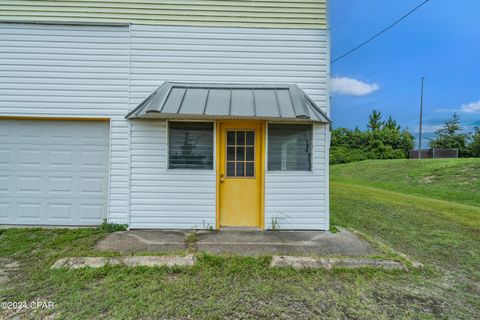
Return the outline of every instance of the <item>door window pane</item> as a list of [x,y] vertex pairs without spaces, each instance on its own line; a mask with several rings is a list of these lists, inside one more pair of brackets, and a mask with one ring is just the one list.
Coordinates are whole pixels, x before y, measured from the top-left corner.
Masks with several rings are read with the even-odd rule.
[[233,131],[228,131],[227,134],[227,145],[233,145],[231,146],[235,145],[235,132]]
[[246,175],[244,173],[244,162],[237,162],[236,165],[236,175],[237,177]]
[[246,176],[251,177],[255,176],[254,175],[254,163],[252,162],[247,162],[246,165]]
[[253,146],[254,144],[254,133],[253,131],[250,131],[246,132],[246,145],[248,145]]
[[227,161],[234,161],[235,159],[235,147],[233,146],[231,147],[227,147]]
[[237,159],[235,160],[240,161],[244,161],[245,159],[245,149],[246,148],[242,147],[237,146]]
[[239,145],[244,145],[245,143],[245,131],[237,131],[237,140],[236,144]]
[[235,176],[235,162],[227,162],[227,176]]
[[249,161],[253,161],[254,159],[254,147],[246,147],[246,160]]

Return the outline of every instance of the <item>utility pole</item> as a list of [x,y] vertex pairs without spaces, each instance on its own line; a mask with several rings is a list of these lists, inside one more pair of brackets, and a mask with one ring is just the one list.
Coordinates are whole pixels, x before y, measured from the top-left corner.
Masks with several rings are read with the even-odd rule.
[[419,159],[421,159],[422,140],[422,126],[423,108],[423,99],[424,85],[424,81],[425,77],[421,77],[421,89],[420,106],[420,110],[419,137],[418,156]]

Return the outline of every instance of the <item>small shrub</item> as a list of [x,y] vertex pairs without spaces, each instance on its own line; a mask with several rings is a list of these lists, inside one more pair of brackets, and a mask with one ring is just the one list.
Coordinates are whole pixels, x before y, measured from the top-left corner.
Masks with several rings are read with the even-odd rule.
[[370,159],[374,159],[376,157],[371,153],[361,149],[356,149],[351,147],[341,146],[332,147],[330,151],[330,164],[340,164]]
[[337,233],[339,232],[338,228],[334,225],[330,225],[330,230],[328,230],[332,233]]
[[126,224],[120,224],[112,223],[108,223],[106,219],[104,219],[102,225],[101,223],[100,229],[109,233],[111,233],[119,231],[126,231],[128,227],[128,225]]
[[274,231],[278,231],[280,230],[280,226],[279,219],[278,217],[272,217],[271,226],[271,230]]
[[197,250],[196,245],[198,241],[198,236],[196,232],[195,231],[193,232],[188,234],[184,240],[186,244],[189,251],[194,252]]
[[206,221],[204,219],[203,221],[203,229],[207,230],[208,231],[214,231],[214,228],[212,224],[204,222]]

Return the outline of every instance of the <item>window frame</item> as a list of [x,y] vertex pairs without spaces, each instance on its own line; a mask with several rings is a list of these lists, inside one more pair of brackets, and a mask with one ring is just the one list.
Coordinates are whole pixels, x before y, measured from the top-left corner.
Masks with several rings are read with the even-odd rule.
[[[282,122],[276,121],[278,122],[267,122],[266,128],[265,155],[265,171],[269,174],[289,174],[293,175],[297,174],[313,174],[315,170],[315,165],[313,161],[315,149],[314,146],[315,128],[315,124],[311,122]],[[311,162],[310,170],[269,170],[268,166],[269,158],[269,143],[270,129],[270,125],[310,125],[311,129],[311,143],[310,164]]]
[[[166,122],[166,161],[165,165],[166,171],[179,172],[197,172],[195,173],[202,172],[215,172],[216,170],[217,159],[216,158],[216,142],[217,144],[216,137],[216,132],[217,130],[216,121],[212,120],[184,119],[167,119]],[[169,168],[170,154],[170,122],[181,122],[194,123],[198,122],[211,123],[213,124],[212,132],[213,136],[213,150],[212,148],[213,157],[212,168],[210,169],[200,168],[202,169],[186,168]]]

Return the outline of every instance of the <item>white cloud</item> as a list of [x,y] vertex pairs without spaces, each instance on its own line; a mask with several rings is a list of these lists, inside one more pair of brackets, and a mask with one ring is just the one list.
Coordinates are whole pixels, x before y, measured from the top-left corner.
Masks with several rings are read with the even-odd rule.
[[[428,124],[423,124],[422,127],[422,132],[425,133],[432,133],[443,127],[443,125],[441,124],[436,125]],[[413,127],[412,132],[415,133],[419,133],[419,126],[417,125]]]
[[352,78],[344,77],[336,77],[331,79],[331,88],[332,92],[342,95],[357,96],[363,96],[368,95],[376,91],[381,87],[375,83],[369,84]]
[[474,102],[467,104],[462,105],[457,111],[468,113],[480,113],[480,101],[476,101],[478,102]]

